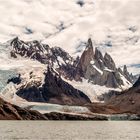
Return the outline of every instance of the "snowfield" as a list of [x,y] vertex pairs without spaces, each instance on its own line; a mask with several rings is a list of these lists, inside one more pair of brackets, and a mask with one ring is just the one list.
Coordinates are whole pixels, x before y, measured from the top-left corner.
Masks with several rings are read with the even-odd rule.
[[140,68],[138,64],[140,64],[139,53],[140,55],[140,28],[139,24],[140,18],[140,1],[136,0],[72,0],[10,0],[0,0],[0,20],[1,18],[0,27],[0,42],[5,42],[11,39],[16,36],[18,36],[22,39],[27,40],[31,40],[35,39],[40,40],[47,43],[52,46],[59,46],[66,50],[74,56],[80,55],[83,49],[85,48],[84,43],[90,36],[94,41],[94,45],[99,47],[104,52],[110,53],[113,58],[118,66],[122,66],[125,64],[129,67],[129,71],[139,75]]

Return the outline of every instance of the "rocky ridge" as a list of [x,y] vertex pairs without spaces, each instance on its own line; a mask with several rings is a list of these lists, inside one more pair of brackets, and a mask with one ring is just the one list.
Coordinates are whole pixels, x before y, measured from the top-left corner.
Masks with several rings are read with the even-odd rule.
[[[95,47],[95,51],[94,51],[91,39],[89,39],[87,45],[87,46],[85,50],[81,56],[80,60],[77,66],[77,75],[81,74],[81,76],[87,79],[93,83],[94,84],[98,84],[98,85],[116,88],[120,87],[131,84],[132,80],[131,79],[133,76],[130,77],[129,73],[126,68],[125,71],[125,73],[119,71],[121,70],[117,68],[114,61],[113,60],[109,54],[107,53],[103,56],[101,52],[96,48]],[[125,82],[123,81],[124,79],[125,81]]]

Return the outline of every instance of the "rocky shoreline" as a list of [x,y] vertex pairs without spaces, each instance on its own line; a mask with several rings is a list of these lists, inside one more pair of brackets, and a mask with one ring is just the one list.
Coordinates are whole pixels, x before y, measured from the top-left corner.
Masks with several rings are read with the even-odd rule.
[[77,115],[72,114],[68,114],[55,112],[53,112],[44,114],[48,119],[49,120],[69,120],[74,121],[81,120],[85,121],[83,120],[91,121],[89,120],[94,121],[131,121],[140,120],[140,116],[135,114],[120,114],[108,115],[98,114],[94,115],[96,114],[92,115],[81,115],[77,114]]
[[73,121],[80,120],[86,121],[84,120],[91,121],[89,120],[96,121],[103,121],[120,120],[140,120],[140,115],[132,114],[113,114],[100,114],[96,113],[86,114],[79,114],[68,112],[69,113],[63,112],[54,112],[46,113],[42,114],[37,111],[19,107],[15,105],[13,105],[7,102],[2,99],[0,99],[0,120],[69,120]]

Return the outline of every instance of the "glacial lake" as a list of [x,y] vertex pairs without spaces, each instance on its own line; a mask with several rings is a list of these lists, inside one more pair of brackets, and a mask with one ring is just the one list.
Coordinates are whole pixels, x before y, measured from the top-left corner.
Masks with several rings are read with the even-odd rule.
[[136,122],[126,121],[0,121],[0,140],[140,140],[140,122],[134,121]]

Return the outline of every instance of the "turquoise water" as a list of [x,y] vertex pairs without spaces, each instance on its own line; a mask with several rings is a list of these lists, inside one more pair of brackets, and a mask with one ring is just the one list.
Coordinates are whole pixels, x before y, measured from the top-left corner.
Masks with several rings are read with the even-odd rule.
[[140,140],[140,123],[138,122],[130,122],[124,121],[126,122],[120,121],[122,122],[116,121],[118,122],[106,121],[101,122],[99,121],[86,121],[81,122],[79,121],[30,121],[0,121],[0,140]]

